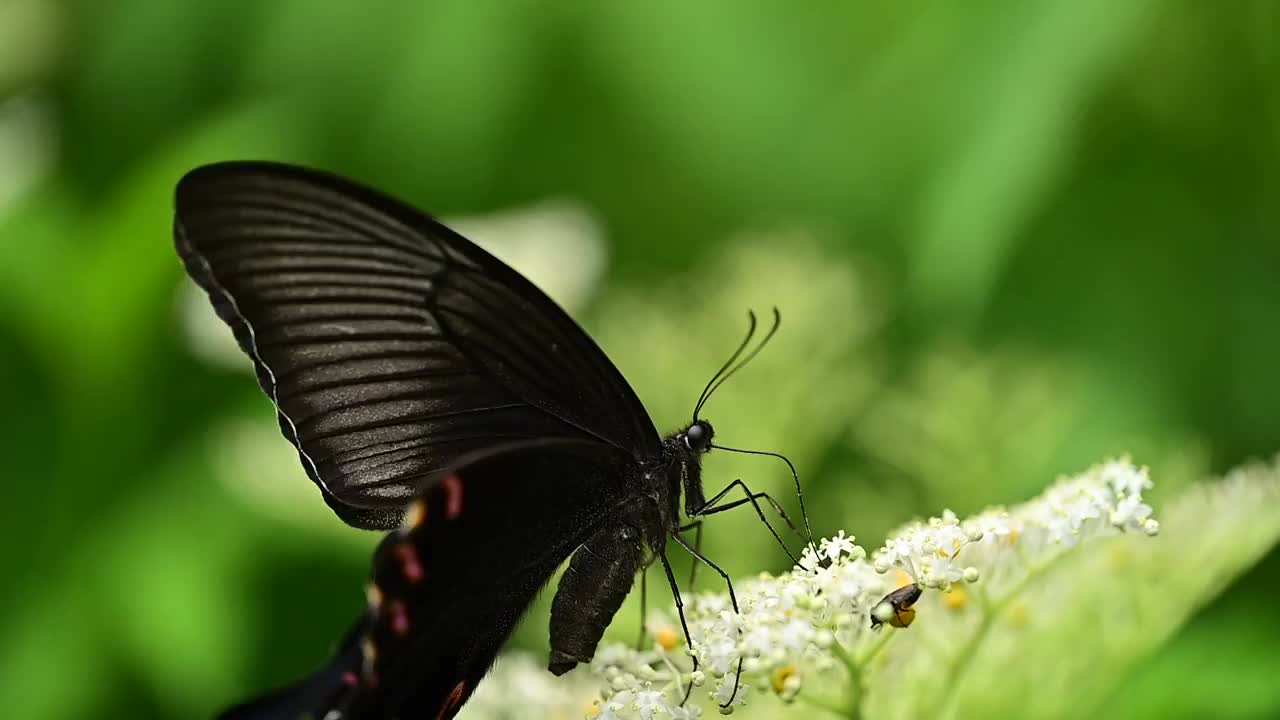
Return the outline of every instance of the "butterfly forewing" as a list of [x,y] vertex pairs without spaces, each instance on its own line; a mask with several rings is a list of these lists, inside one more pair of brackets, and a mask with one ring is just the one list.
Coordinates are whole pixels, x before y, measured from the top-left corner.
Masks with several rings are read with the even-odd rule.
[[416,210],[373,191],[328,174],[270,163],[228,163],[197,168],[178,187],[174,242],[189,273],[209,295],[216,310],[255,364],[260,383],[275,403],[284,435],[297,447],[306,470],[344,521],[363,527],[390,527],[398,522],[402,508],[430,477],[465,455],[515,441],[534,439],[595,439],[638,457],[656,454],[660,440],[641,404],[614,366],[579,326],[532,284],[470,242]]

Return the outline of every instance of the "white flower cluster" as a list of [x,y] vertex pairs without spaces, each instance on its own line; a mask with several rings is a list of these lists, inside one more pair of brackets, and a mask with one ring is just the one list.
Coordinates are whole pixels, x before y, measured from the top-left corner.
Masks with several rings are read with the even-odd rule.
[[[868,561],[867,552],[842,531],[803,552],[798,565],[779,578],[765,574],[735,585],[740,612],[735,613],[727,594],[701,594],[687,600],[684,609],[693,648],[684,652],[679,625],[668,618],[649,623],[654,649],[642,652],[619,645],[602,646],[591,668],[606,686],[588,717],[603,720],[669,718],[684,720],[702,716],[695,699],[699,686],[726,715],[750,697],[772,693],[787,702],[797,697],[809,676],[843,674],[828,685],[839,687],[857,683],[860,669],[887,641],[889,633],[876,633],[884,623],[907,628],[915,617],[914,603],[925,590],[946,590],[987,577],[1008,580],[1027,577],[1031,563],[1087,539],[1134,529],[1153,536],[1159,528],[1141,494],[1152,486],[1146,471],[1125,459],[1101,464],[1076,477],[1059,480],[1036,499],[1009,509],[995,508],[963,521],[951,512],[900,528]],[[963,602],[964,592],[953,593],[950,602]],[[887,573],[899,570],[892,583]]]
[[[805,673],[831,673],[844,664],[839,661],[840,648],[857,646],[859,637],[869,632],[867,618],[871,608],[889,586],[866,561],[866,551],[842,532],[820,542],[817,550],[806,548],[797,567],[780,577],[764,574],[735,585],[741,613],[734,613],[727,594],[701,594],[687,601],[684,609],[693,645],[691,653],[674,652],[682,642],[679,625],[666,618],[657,623],[655,650],[641,653],[619,645],[602,647],[591,667],[609,686],[596,720],[648,719],[660,714],[679,720],[702,716],[697,703],[684,700],[690,684],[698,688],[712,682],[706,693],[724,714],[745,703],[754,692],[771,692],[788,701],[798,693]],[[697,658],[698,668],[695,672],[689,654]]]
[[1064,549],[1092,537],[1133,530],[1156,536],[1160,525],[1152,516],[1152,508],[1143,501],[1143,492],[1153,487],[1146,468],[1135,467],[1127,458],[1105,462],[1077,476],[1060,479],[1037,498],[1012,508],[996,507],[961,522],[951,510],[924,522],[914,522],[896,531],[874,555],[874,566],[881,574],[898,567],[914,582],[924,588],[945,590],[959,582],[971,583],[993,572],[997,575],[1008,574],[1011,563],[1024,562],[1041,553]]
[[963,581],[974,582],[978,577],[978,569],[957,562],[958,555],[969,544],[982,539],[984,532],[978,524],[961,524],[956,514],[948,510],[940,517],[930,518],[926,523],[914,523],[900,530],[876,553],[873,565],[877,573],[885,573],[895,566],[900,567],[922,588],[945,589],[955,582]]

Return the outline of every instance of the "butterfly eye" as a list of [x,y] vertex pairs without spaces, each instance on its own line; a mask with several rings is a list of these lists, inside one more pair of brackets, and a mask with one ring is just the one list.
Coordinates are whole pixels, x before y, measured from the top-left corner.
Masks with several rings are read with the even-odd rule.
[[708,435],[707,430],[702,423],[695,423],[689,427],[686,431],[684,440],[687,447],[693,450],[700,450],[704,448],[708,439]]

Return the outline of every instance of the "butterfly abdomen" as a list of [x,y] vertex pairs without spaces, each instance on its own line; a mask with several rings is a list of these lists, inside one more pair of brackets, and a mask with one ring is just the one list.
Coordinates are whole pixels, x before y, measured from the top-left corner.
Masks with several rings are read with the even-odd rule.
[[644,561],[642,534],[638,528],[642,526],[635,518],[626,517],[600,530],[575,552],[559,584],[552,606],[550,621],[550,640],[551,650],[548,669],[556,675],[562,675],[580,663],[590,662],[607,626],[631,589],[634,580]]

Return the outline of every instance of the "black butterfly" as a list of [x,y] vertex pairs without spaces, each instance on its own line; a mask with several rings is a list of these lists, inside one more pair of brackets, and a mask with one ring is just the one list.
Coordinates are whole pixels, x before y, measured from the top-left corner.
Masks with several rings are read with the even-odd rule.
[[[259,382],[276,407],[280,426],[327,503],[343,521],[360,528],[391,530],[375,553],[368,606],[326,668],[299,683],[228,711],[224,718],[451,718],[469,697],[533,597],[565,559],[573,556],[554,596],[550,622],[550,670],[558,675],[591,658],[604,630],[650,557],[659,557],[675,585],[663,549],[669,536],[701,557],[681,536],[680,495],[690,519],[751,503],[764,518],[757,500],[779,504],[737,481],[709,500],[704,499],[699,465],[715,431],[698,413],[716,386],[764,345],[743,356],[752,334],[706,386],[689,425],[663,438],[620,373],[582,329],[528,280],[456,233],[406,204],[330,174],[280,164],[237,162],[202,166],[183,177],[176,190],[175,244],[184,264],[255,364]],[[722,503],[735,486],[747,497]]]

